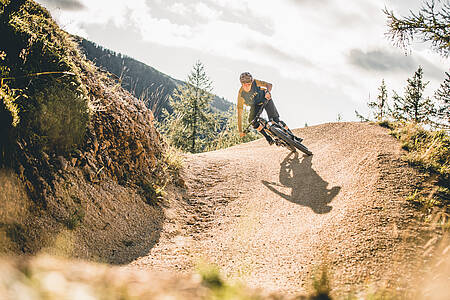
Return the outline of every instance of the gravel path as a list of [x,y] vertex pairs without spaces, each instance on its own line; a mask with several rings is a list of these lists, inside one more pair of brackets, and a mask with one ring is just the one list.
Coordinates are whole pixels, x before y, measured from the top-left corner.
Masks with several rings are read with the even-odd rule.
[[400,160],[402,152],[397,141],[389,135],[387,130],[375,125],[356,123],[334,123],[295,130],[296,134],[304,138],[304,142],[315,155],[311,157],[296,155],[260,140],[218,151],[187,156],[184,175],[188,188],[182,201],[172,201],[166,210],[167,220],[159,241],[147,256],[139,258],[127,267],[182,272],[190,272],[200,260],[217,264],[227,278],[245,281],[248,286],[270,292],[296,294],[305,292],[310,286],[312,273],[325,263],[328,267],[333,290],[335,294],[372,285],[398,286],[409,281],[416,266],[417,245],[426,242],[426,238],[421,235],[415,222],[415,210],[407,205],[404,199],[423,178]]

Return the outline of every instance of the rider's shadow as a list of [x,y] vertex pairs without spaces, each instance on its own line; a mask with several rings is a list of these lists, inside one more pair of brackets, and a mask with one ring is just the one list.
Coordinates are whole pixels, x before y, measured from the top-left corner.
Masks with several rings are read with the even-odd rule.
[[[290,153],[283,161],[280,165],[279,183],[269,182],[263,180],[262,183],[270,190],[280,196],[294,203],[301,205],[310,207],[315,213],[321,214],[330,212],[332,208],[329,204],[332,200],[339,192],[341,188],[337,186],[328,189],[328,182],[324,181],[312,168],[312,156],[309,156],[300,161],[297,153]],[[277,187],[287,187],[292,189],[290,195],[284,193],[278,190]]]

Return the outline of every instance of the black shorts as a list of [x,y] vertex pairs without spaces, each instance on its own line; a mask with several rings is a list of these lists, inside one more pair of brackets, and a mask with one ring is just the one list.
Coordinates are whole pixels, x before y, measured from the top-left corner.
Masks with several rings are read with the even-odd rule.
[[[268,116],[269,121],[270,120],[274,120],[275,122],[279,122],[279,115],[274,103],[273,99],[271,99],[267,104],[265,107],[265,110]],[[254,103],[250,108],[249,121],[250,122],[255,118],[256,114],[259,111],[260,107],[261,106]]]

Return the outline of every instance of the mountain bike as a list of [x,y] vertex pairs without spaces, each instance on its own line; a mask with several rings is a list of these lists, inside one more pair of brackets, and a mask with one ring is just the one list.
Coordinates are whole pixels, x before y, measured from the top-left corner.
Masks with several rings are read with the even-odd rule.
[[253,126],[253,124],[258,123],[262,125],[265,132],[271,136],[277,146],[282,146],[292,151],[292,152],[296,152],[297,149],[311,157],[312,153],[306,146],[301,143],[302,139],[295,136],[290,130],[286,129],[280,124],[272,120],[267,121],[259,115],[263,114],[262,113],[269,100],[265,100],[259,109],[254,119],[250,123],[244,131],[247,134],[250,130],[250,126]]

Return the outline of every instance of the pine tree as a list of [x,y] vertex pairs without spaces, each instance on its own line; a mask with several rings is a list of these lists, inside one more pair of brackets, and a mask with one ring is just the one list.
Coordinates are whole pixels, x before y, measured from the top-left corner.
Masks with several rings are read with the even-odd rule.
[[408,79],[404,97],[400,97],[394,90],[393,102],[394,101],[393,117],[398,120],[411,121],[418,123],[425,123],[430,122],[432,117],[435,116],[435,109],[433,103],[429,97],[424,98],[423,93],[429,82],[423,82],[423,70],[420,65],[413,77]]
[[[411,12],[410,17],[401,18],[397,18],[393,12],[385,8],[384,11],[388,19],[388,26],[389,30],[387,34],[396,45],[407,49],[414,39],[424,42],[431,42],[431,48],[444,57],[448,57],[450,53],[450,3],[446,0],[424,0],[423,5],[417,13]],[[435,113],[438,120],[435,125],[446,128],[450,128],[449,105],[450,84],[449,74],[446,72],[447,77],[442,84],[440,89],[436,92],[435,97],[438,101],[439,105]]]
[[439,105],[438,106],[436,115],[438,119],[437,124],[438,126],[443,128],[450,129],[450,73],[446,71],[446,77],[444,81],[438,90],[435,94],[435,98],[437,99]]
[[372,101],[368,103],[369,109],[370,107],[373,111],[372,112],[374,117],[376,121],[383,121],[387,114],[389,110],[388,103],[387,104],[388,97],[386,85],[384,79],[383,79],[381,84],[379,88],[379,93],[376,101]]
[[446,58],[450,53],[450,3],[446,0],[442,1],[438,0],[426,0],[418,13],[411,12],[411,16],[403,18],[397,18],[392,11],[388,11],[386,7],[383,12],[387,15],[389,31],[387,34],[396,45],[406,49],[412,42],[416,38],[423,42],[430,41],[434,50]]
[[[367,104],[373,116],[375,121],[381,122],[386,118],[390,111],[388,104],[388,95],[386,85],[384,79],[383,79],[381,84],[379,88],[379,94],[375,101],[370,101],[370,94],[369,96],[369,100]],[[371,116],[365,117],[355,110],[355,113],[358,119],[359,118],[361,122],[368,122],[372,120]]]
[[208,143],[213,139],[213,134],[215,130],[215,125],[212,113],[210,108],[210,104],[213,98],[212,89],[212,83],[206,73],[205,68],[201,62],[197,61],[188,77],[187,84],[183,86],[178,86],[169,100],[174,113],[170,114],[164,109],[165,119],[161,129],[170,142],[175,146],[183,150],[195,153],[203,151]]

